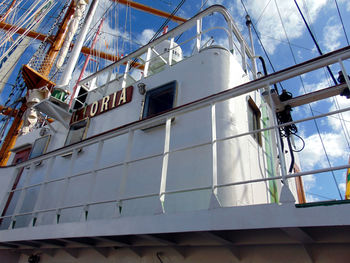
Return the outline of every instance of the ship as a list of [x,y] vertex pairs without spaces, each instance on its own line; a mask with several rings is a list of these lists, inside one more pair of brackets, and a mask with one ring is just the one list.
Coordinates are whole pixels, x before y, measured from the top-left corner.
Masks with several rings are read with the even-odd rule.
[[[21,262],[257,262],[348,262],[350,255],[350,208],[349,193],[340,200],[310,202],[306,200],[303,178],[309,175],[320,176],[333,171],[343,171],[345,182],[348,163],[307,170],[300,169],[302,161],[296,150],[297,126],[302,123],[346,113],[350,108],[333,109],[294,120],[291,111],[301,106],[338,96],[349,97],[349,79],[345,63],[350,57],[350,45],[272,73],[267,72],[264,58],[255,54],[252,35],[249,43],[228,10],[223,5],[213,5],[186,19],[148,7],[134,1],[117,1],[173,20],[180,23],[129,54],[108,56],[105,52],[96,52],[94,56],[109,57],[112,62],[86,77],[82,76],[73,86],[69,86],[79,54],[94,49],[82,46],[99,2],[98,1],[67,1],[64,11],[56,22],[56,37],[43,36],[31,29],[30,34],[43,41],[32,61],[22,66],[20,76],[24,87],[12,106],[2,106],[2,114],[12,119],[4,129],[1,152],[0,185],[0,262]],[[277,88],[278,84],[328,67],[338,67],[341,73],[337,81],[325,88],[298,96]],[[52,1],[45,1],[42,11],[32,17],[41,20],[51,7]],[[252,22],[248,15],[245,22],[251,34]],[[220,25],[209,22],[219,17]],[[0,20],[3,30],[6,22]]]

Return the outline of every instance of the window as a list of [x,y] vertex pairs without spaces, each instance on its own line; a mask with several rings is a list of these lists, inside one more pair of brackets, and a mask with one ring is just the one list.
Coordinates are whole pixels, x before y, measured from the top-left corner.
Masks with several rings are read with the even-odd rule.
[[75,104],[74,102],[73,110],[79,109],[83,107],[85,104],[87,97],[88,93],[88,89],[86,87],[82,86],[81,85],[78,94],[75,99]]
[[82,140],[86,137],[87,129],[89,125],[89,120],[87,117],[86,119],[76,122],[71,125],[66,139],[65,146],[68,145],[78,142]]
[[[254,131],[260,129],[260,121],[261,113],[259,109],[255,103],[249,95],[248,102],[248,125],[249,131]],[[255,133],[251,134],[252,136],[259,144],[260,145],[262,144],[261,133],[259,132],[260,133]]]
[[171,109],[174,107],[175,103],[177,82],[175,81],[171,82],[157,88],[147,91],[146,95],[145,96],[145,102],[143,111],[142,118],[147,118],[161,113]]
[[29,156],[29,159],[37,157],[45,153],[47,149],[51,136],[52,135],[47,135],[40,138],[36,139],[33,146]]

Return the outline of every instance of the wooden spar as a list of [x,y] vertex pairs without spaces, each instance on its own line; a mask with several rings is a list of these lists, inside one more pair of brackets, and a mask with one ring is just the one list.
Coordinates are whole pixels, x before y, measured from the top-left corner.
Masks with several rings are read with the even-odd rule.
[[0,21],[5,21],[7,17],[12,10],[12,9],[15,4],[16,0],[13,0],[8,9],[4,15],[0,15]]
[[10,116],[14,117],[18,114],[18,110],[7,107],[0,105],[0,115]]
[[0,150],[0,166],[2,166],[6,165],[8,160],[10,156],[10,151],[14,146],[17,138],[19,134],[19,130],[22,125],[23,122],[22,117],[24,113],[27,108],[26,104],[23,104],[17,114],[13,121],[13,122],[9,131]]
[[[16,27],[10,24],[4,22],[0,22],[0,29],[7,31],[15,29],[16,30],[16,34],[18,34],[22,35],[27,31],[27,33],[26,36],[32,38],[39,39],[37,40],[43,41],[45,40],[47,36],[43,34],[33,31],[28,31],[25,28]],[[49,37],[49,41],[52,42],[53,37]]]
[[[149,7],[133,1],[125,0],[111,0],[117,2],[121,4],[127,5],[135,9],[153,14],[159,16],[168,18],[172,14],[153,8]],[[88,47],[82,47],[81,53],[88,55],[93,54],[93,56],[97,57],[111,61],[116,61],[120,58],[114,55],[102,52],[92,49]],[[33,38],[43,41],[46,39],[52,43],[56,42],[58,36],[55,37],[51,36],[47,37],[46,35],[33,31],[28,31],[27,36]],[[7,30],[13,29],[13,25],[8,24],[0,21],[0,29]],[[187,21],[187,20],[181,17],[177,16],[173,16],[171,20],[181,23]],[[27,30],[23,28],[16,28],[18,34],[23,34]],[[57,54],[53,50],[49,53],[52,57]],[[57,46],[55,49],[57,53]]]
[[[117,56],[99,51],[88,47],[84,46],[81,51],[81,53],[88,55],[89,55],[93,54],[93,56],[112,61],[116,62],[119,58]],[[33,31],[28,31],[27,37],[38,39],[38,40],[43,41],[45,40],[47,36],[43,34]],[[13,29],[13,25],[2,22],[0,22],[0,29],[2,29],[6,31]],[[25,34],[23,33],[27,30],[23,28],[17,28],[17,34]],[[54,42],[55,37],[51,36],[47,38],[50,43]]]
[[[128,0],[112,0],[110,1],[114,1],[124,5],[127,5],[135,9],[156,15],[162,17],[168,18],[172,15],[169,13],[165,12],[158,9],[153,8],[136,2]],[[173,16],[169,19],[178,23],[182,23],[187,21],[187,19],[177,16]]]

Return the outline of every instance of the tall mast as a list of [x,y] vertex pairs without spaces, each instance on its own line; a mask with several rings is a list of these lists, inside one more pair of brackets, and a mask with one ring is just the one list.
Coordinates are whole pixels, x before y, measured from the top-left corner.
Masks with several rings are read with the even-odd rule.
[[[46,85],[50,87],[54,86],[55,84],[48,80],[48,75],[53,65],[54,61],[57,56],[60,49],[62,45],[67,32],[67,27],[75,8],[75,1],[71,1],[59,30],[54,38],[51,46],[46,56],[48,63],[43,63],[40,70],[43,74],[40,73],[31,68],[27,65],[24,66],[22,70],[23,77],[28,89],[34,89],[39,88]],[[2,146],[0,150],[0,166],[6,165],[8,160],[10,156],[10,150],[14,146],[23,122],[22,118],[24,113],[27,109],[25,102],[21,107],[18,111],[14,119],[10,129],[6,136]]]
[[99,0],[93,0],[93,1],[90,7],[83,25],[80,32],[67,63],[67,65],[58,83],[56,84],[59,86],[67,86],[69,83],[71,79],[72,74],[79,57],[80,53],[82,47],[87,34],[94,15],[98,6]]

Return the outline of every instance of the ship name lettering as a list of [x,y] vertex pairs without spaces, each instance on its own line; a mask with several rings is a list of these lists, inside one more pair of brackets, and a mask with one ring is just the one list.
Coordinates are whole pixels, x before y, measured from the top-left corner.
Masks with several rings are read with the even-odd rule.
[[108,103],[110,99],[110,97],[108,96],[104,96],[106,97],[103,97],[101,105],[101,109],[100,112],[102,112],[106,110],[108,110]]
[[95,101],[92,105],[90,109],[90,117],[96,116],[94,115],[97,113],[98,107],[98,103],[99,105],[98,101]]
[[105,96],[101,99],[92,103],[92,104],[88,105],[83,108],[78,110],[73,114],[71,119],[71,123],[76,122],[85,118],[90,117],[98,116],[100,114],[108,111],[114,108],[116,108],[124,104],[128,103],[132,100],[133,86],[128,86],[130,87],[124,88],[122,89],[109,95]]

